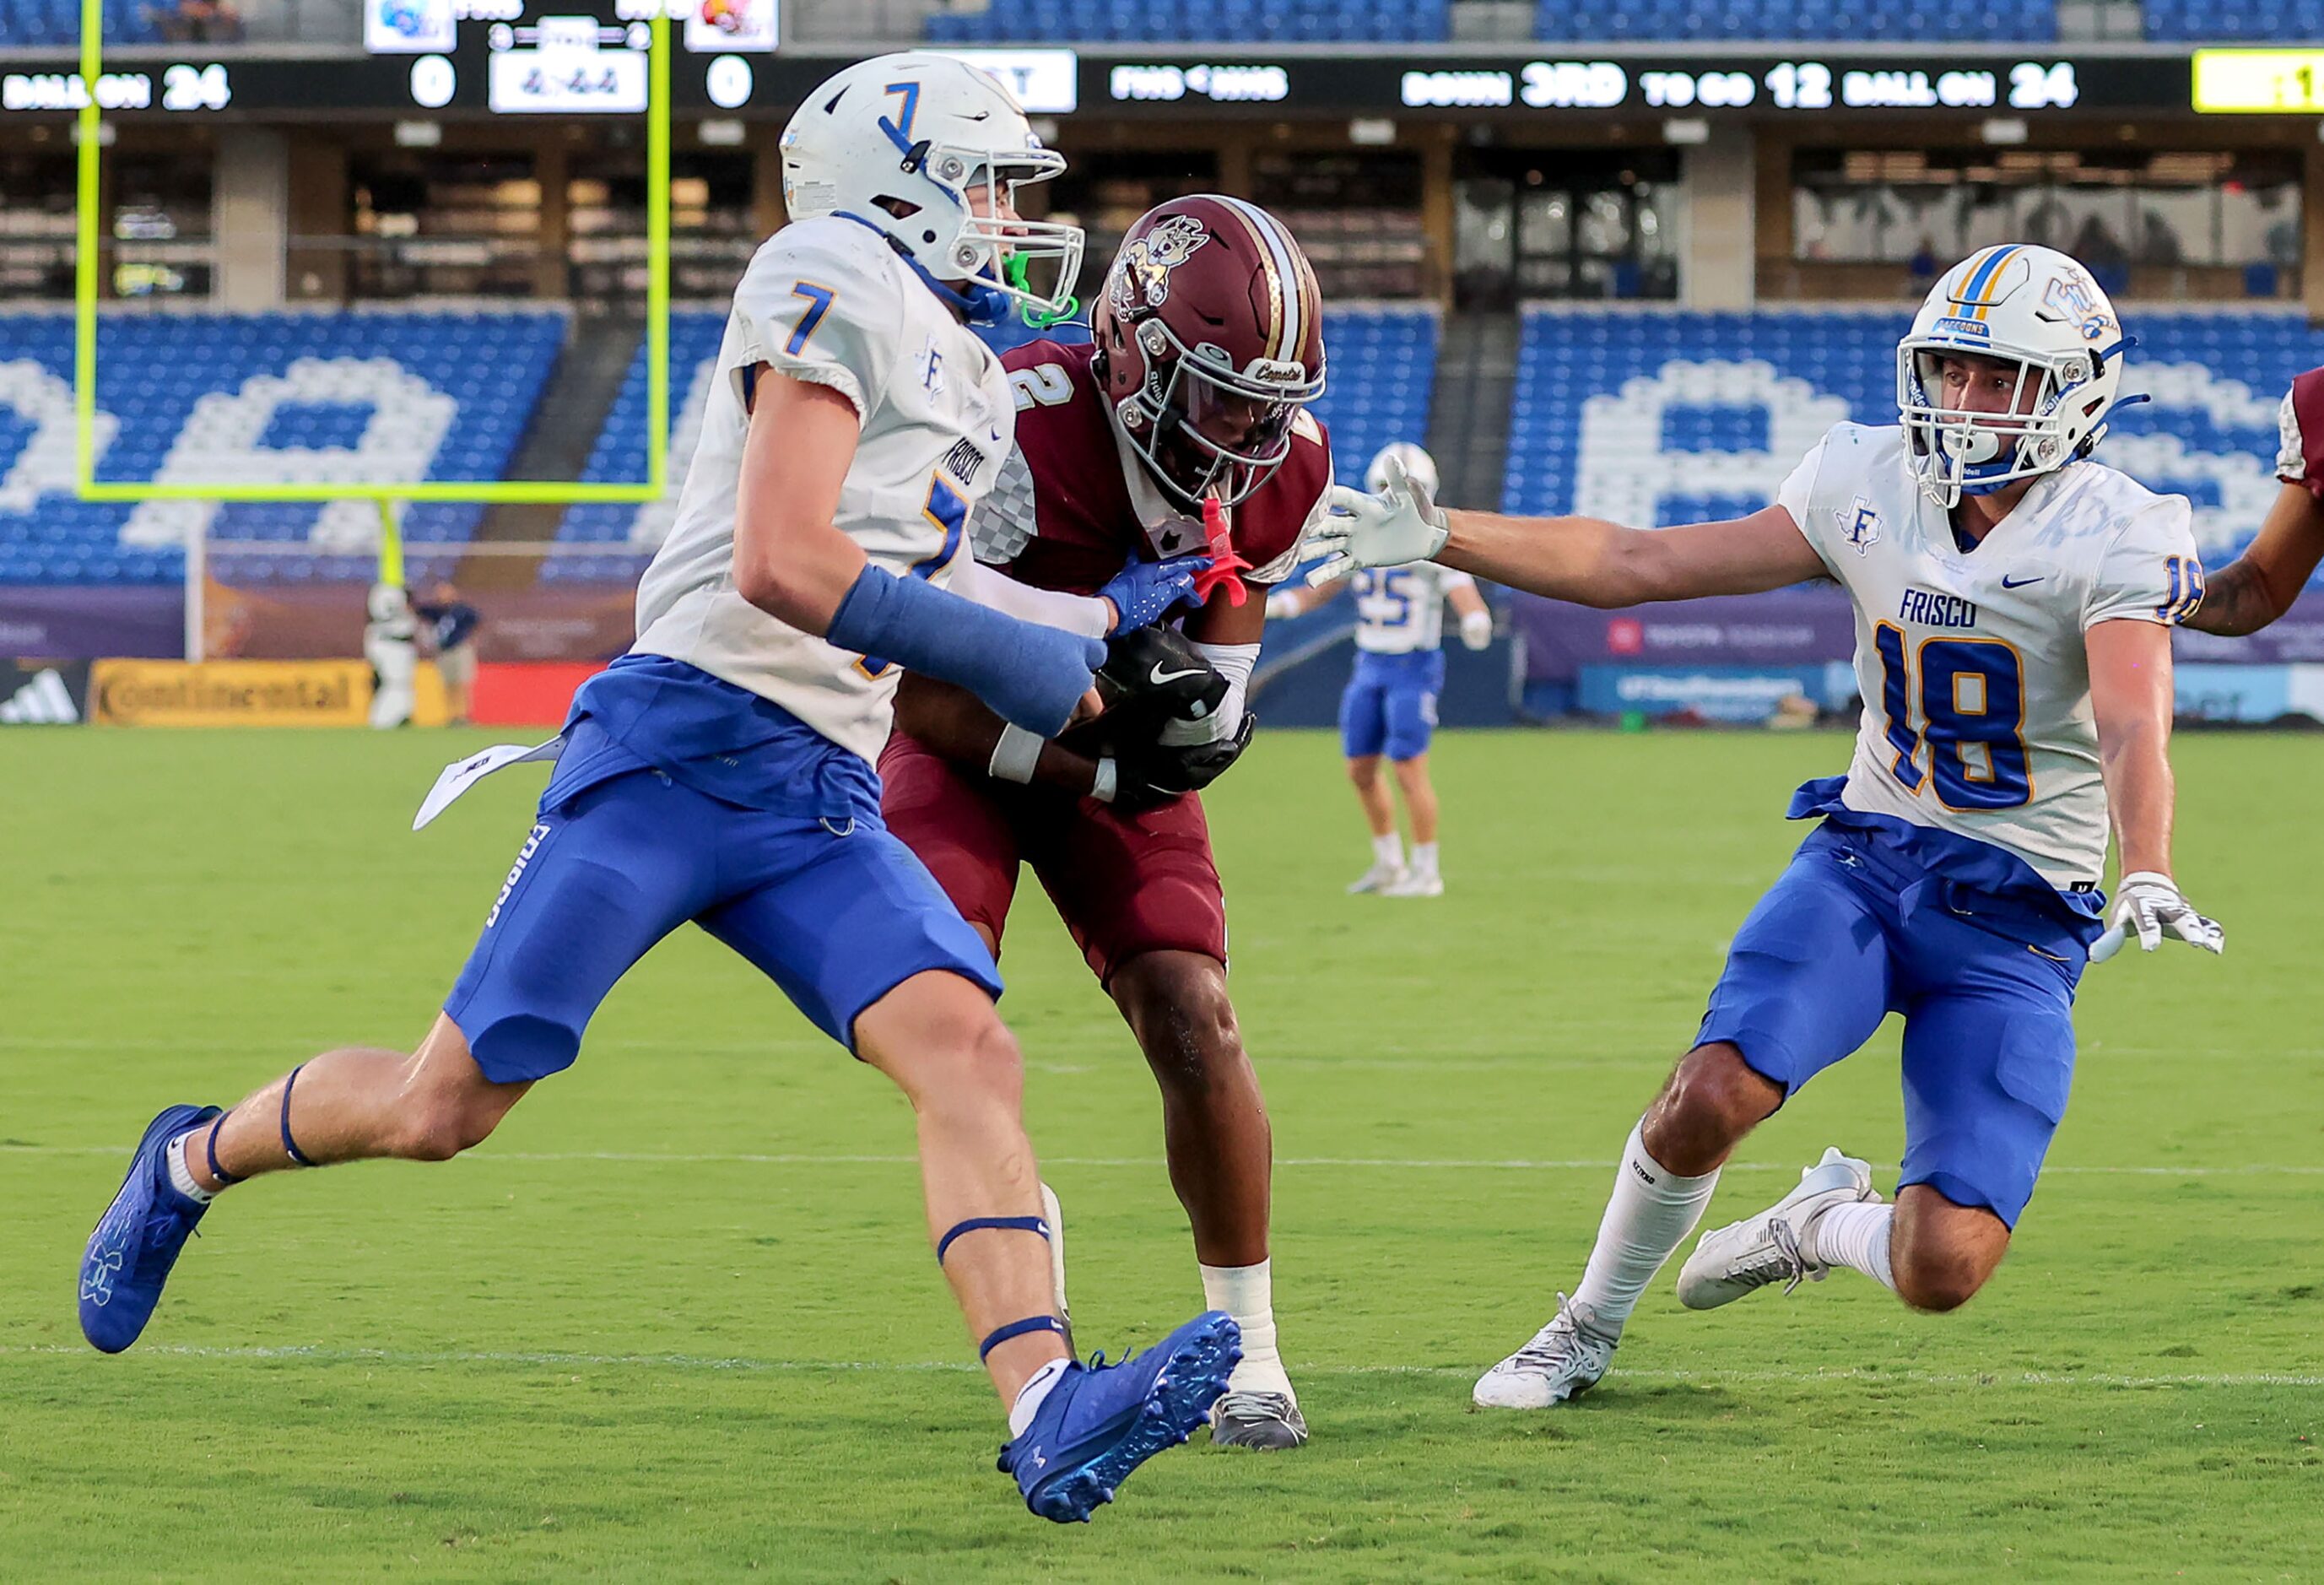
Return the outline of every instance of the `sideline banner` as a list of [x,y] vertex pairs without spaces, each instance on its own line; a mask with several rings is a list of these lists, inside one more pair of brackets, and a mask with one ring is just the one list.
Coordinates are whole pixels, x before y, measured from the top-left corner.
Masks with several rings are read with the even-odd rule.
[[485,662],[479,665],[472,694],[470,719],[477,726],[558,726],[566,721],[575,692],[590,677],[604,668],[601,663]]
[[288,662],[237,660],[199,663],[112,659],[97,660],[92,668],[89,718],[96,723],[124,725],[275,725],[361,726],[366,723],[373,687],[371,668],[361,659]]
[[0,660],[0,726],[77,724],[87,718],[90,667],[87,661]]

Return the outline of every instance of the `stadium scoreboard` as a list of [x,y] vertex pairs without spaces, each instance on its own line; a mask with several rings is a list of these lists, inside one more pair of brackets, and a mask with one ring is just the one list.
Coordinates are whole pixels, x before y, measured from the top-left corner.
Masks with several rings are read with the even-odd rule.
[[2193,103],[2197,111],[2210,114],[2324,114],[2324,49],[2282,51],[2215,49],[2196,51],[2193,65]]
[[[2050,118],[2071,114],[2324,113],[2324,50],[2084,53],[2004,51],[1766,52],[1650,49],[1517,53],[1464,48],[1392,52],[1132,52],[1039,48],[948,50],[1001,76],[1033,114],[1166,119],[1210,115],[1428,116],[1544,121],[1609,113],[1788,118],[1795,115],[2000,115]],[[272,58],[260,49],[220,58],[149,50],[109,51],[93,97],[106,114],[207,116],[309,113],[469,117],[500,114],[634,115],[645,109],[647,19],[667,3],[674,25],[671,94],[678,113],[780,119],[841,58],[776,50],[776,0],[600,0],[593,10],[557,0],[368,0],[367,52],[327,60]],[[0,77],[0,115],[74,112],[90,94],[67,60],[48,70],[22,60]]]

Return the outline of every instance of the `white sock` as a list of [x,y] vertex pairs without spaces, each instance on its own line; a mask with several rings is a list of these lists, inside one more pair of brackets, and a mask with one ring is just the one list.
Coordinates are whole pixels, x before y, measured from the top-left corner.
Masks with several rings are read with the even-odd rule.
[[165,1161],[171,1185],[179,1193],[198,1203],[207,1203],[214,1198],[213,1192],[203,1189],[193,1177],[186,1160],[186,1150],[195,1130],[190,1130],[172,1140],[165,1148]]
[[1279,1393],[1296,1401],[1296,1394],[1281,1362],[1271,1304],[1271,1259],[1246,1267],[1198,1266],[1208,1307],[1225,1312],[1237,1322],[1241,1336],[1242,1358],[1230,1378],[1230,1390]]
[[1890,1244],[1895,1208],[1890,1204],[1854,1203],[1831,1207],[1816,1220],[1811,1237],[1812,1249],[1802,1251],[1821,1264],[1846,1267],[1865,1275],[1894,1292],[1896,1286],[1892,1269]]
[[1372,839],[1372,846],[1376,863],[1393,868],[1400,868],[1403,863],[1403,850],[1399,834],[1392,832],[1384,835],[1375,835]]
[[1435,875],[1438,871],[1438,843],[1432,842],[1425,843],[1415,843],[1412,850],[1412,861],[1414,869],[1422,875]]
[[1655,1273],[1693,1230],[1713,1195],[1719,1171],[1691,1178],[1672,1174],[1654,1159],[1643,1144],[1642,1123],[1630,1133],[1596,1241],[1572,1301],[1589,1307],[1601,1325],[1618,1333]]
[[1071,1360],[1060,1358],[1049,1360],[1038,1369],[1020,1390],[1010,1408],[1008,1418],[1010,1435],[1013,1439],[1022,1433],[1061,1377]]

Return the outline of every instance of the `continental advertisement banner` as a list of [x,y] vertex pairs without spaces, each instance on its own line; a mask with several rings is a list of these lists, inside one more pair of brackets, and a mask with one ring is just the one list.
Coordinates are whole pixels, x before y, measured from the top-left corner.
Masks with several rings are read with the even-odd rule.
[[360,726],[365,724],[373,689],[372,669],[361,659],[297,661],[229,660],[198,663],[160,660],[108,659],[93,664],[89,687],[89,717],[94,723],[124,725],[179,725]]

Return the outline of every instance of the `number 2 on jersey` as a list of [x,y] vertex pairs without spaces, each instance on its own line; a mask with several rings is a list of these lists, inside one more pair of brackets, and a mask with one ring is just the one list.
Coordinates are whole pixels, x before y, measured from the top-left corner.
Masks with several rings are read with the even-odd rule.
[[[1898,781],[1916,796],[1931,780],[1942,805],[1953,810],[1994,810],[2022,806],[2031,800],[2033,788],[2023,734],[2024,702],[2022,662],[2014,647],[1996,640],[1932,639],[1923,641],[1918,657],[1920,731],[1914,727],[1914,667],[1907,659],[1903,631],[1884,622],[1876,628],[1876,644],[1883,671],[1882,708],[1887,722],[1885,737],[1895,753],[1890,769]],[[1923,743],[1929,751],[1927,769],[1919,761]]]

